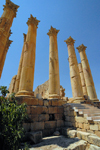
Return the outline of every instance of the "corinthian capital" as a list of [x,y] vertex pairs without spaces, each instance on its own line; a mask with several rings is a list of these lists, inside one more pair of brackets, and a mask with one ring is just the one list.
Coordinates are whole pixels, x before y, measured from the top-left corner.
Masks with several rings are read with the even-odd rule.
[[53,28],[52,25],[48,33],[46,34],[50,36],[54,34],[54,35],[58,36],[57,35],[60,30],[58,30],[55,28]]
[[18,8],[20,7],[9,0],[6,0],[6,4],[4,5],[2,6],[4,6],[4,10],[7,8],[11,9],[14,13],[14,17],[16,17],[16,13]]
[[31,13],[30,18],[28,18],[27,25],[34,24],[35,24],[37,28],[38,24],[40,21],[35,18],[37,17],[33,17]]
[[75,42],[75,40],[70,36],[67,40],[63,41],[66,42],[67,45],[74,44]]
[[87,47],[82,44],[78,47],[75,48],[78,49],[79,54],[81,51],[85,51]]

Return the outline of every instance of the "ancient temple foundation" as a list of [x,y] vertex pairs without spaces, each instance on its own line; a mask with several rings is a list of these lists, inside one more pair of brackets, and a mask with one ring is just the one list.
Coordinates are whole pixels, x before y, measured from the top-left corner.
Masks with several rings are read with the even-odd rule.
[[25,43],[23,58],[22,68],[20,80],[19,90],[17,94],[15,95],[30,95],[34,96],[33,87],[34,76],[35,62],[35,56],[36,42],[37,28],[38,24],[40,21],[35,18],[31,15],[27,22],[28,28],[28,30]]
[[87,47],[82,44],[83,45],[81,45],[78,47],[77,48],[80,55],[82,67],[84,75],[86,85],[87,91],[89,98],[93,101],[98,101],[96,92],[93,80],[90,68],[89,64],[85,51]]
[[58,54],[57,39],[57,35],[59,31],[60,30],[57,30],[51,26],[51,27],[48,33],[46,34],[49,35],[50,40],[49,49],[49,98],[59,98],[60,96],[60,86],[59,71],[59,65]]
[[0,19],[0,79],[1,77],[1,76],[5,60],[7,52],[8,49],[11,43],[11,41],[9,41],[10,32],[10,28],[11,28],[14,17],[16,17],[16,13],[19,6],[17,5],[16,5],[9,0],[6,0],[6,4],[4,6],[4,11]]
[[74,100],[73,102],[78,103],[82,101],[83,101],[83,93],[82,88],[81,81],[79,73],[78,65],[76,56],[74,46],[75,40],[71,37],[70,37],[66,40],[65,41],[66,43],[68,48],[69,62],[70,70],[70,74],[71,82],[72,92]]

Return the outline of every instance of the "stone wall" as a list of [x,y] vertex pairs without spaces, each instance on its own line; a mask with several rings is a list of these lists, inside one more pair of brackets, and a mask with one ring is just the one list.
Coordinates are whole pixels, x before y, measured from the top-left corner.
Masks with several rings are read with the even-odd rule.
[[[49,94],[49,89],[48,91],[49,85],[49,80],[46,81],[46,82],[40,85],[35,89],[34,94],[36,98],[37,94],[41,94],[41,97],[44,98],[48,98]],[[65,90],[60,84],[60,95],[62,99],[65,95]]]
[[18,102],[20,104],[24,102],[27,103],[27,111],[29,118],[29,119],[26,124],[25,122],[23,125],[26,131],[41,131],[43,132],[43,136],[52,135],[56,130],[60,130],[61,127],[64,127],[64,117],[63,115],[64,109],[62,105],[66,103],[66,100],[62,100],[54,99],[50,100],[42,99],[37,99],[31,96],[32,97],[26,96],[19,96],[21,97],[16,97],[16,99]]

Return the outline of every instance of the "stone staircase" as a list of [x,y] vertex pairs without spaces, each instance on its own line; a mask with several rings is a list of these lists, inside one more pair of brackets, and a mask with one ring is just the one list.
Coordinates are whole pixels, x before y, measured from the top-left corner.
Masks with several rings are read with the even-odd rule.
[[93,121],[93,122],[97,121],[100,122],[100,109],[89,104],[76,104],[72,103],[71,105],[73,110],[74,109],[77,114],[78,112],[79,117],[81,115],[85,116],[83,117],[85,118],[89,121]]
[[72,103],[68,103],[64,105],[64,109],[65,125],[67,127],[75,128],[79,131],[83,131],[86,132],[93,133],[100,137],[100,109],[90,104],[84,104]]

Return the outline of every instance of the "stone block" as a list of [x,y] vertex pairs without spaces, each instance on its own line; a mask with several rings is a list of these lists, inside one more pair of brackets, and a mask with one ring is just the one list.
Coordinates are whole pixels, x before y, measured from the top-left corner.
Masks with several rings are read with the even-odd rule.
[[61,127],[61,131],[62,135],[68,136],[66,135],[68,135],[68,131],[73,129],[67,127],[63,127],[62,129]]
[[55,136],[59,136],[60,134],[60,132],[59,131],[55,131],[53,135]]
[[95,125],[90,125],[90,130],[94,130],[98,131],[98,125],[94,124]]
[[90,129],[90,125],[87,123],[88,124],[84,123],[84,129],[89,130]]
[[57,127],[63,127],[64,125],[64,121],[62,120],[57,120]]
[[44,130],[44,122],[33,122],[35,123],[31,123],[31,131],[33,131]]
[[58,106],[58,99],[52,99],[52,104],[50,105],[54,106]]
[[63,114],[54,114],[55,120],[62,120],[63,118]]
[[57,122],[55,121],[45,121],[44,126],[45,129],[50,129],[58,127],[57,126]]
[[75,118],[71,116],[69,118],[71,119],[68,121],[72,122],[75,122]]
[[70,127],[74,126],[72,124],[72,122],[66,122],[65,120],[65,126]]
[[77,122],[82,123],[88,123],[87,119],[83,118],[85,117],[80,117],[76,116],[75,119]]
[[98,136],[94,136],[90,135],[92,136],[88,136],[88,142],[92,144],[100,147],[100,138]]
[[84,128],[84,124],[83,123],[79,123],[79,128],[83,129]]
[[63,113],[65,114],[63,115],[68,116],[68,113],[66,112]]
[[90,130],[87,130],[88,133],[90,133],[94,134],[94,131]]
[[25,130],[27,132],[31,130],[31,123],[23,123],[23,127]]
[[31,113],[30,106],[27,106],[27,113],[30,114]]
[[95,133],[99,138],[100,136],[100,131],[95,131]]
[[30,117],[29,118],[34,122],[38,122],[38,115],[34,115],[32,114],[28,116]]
[[42,106],[32,106],[30,107],[31,109],[31,114],[35,114],[33,115],[37,114],[41,114],[42,112]]
[[70,121],[70,117],[69,116],[65,116],[65,121]]
[[49,111],[48,107],[44,106],[42,108],[42,112],[40,113],[44,114],[48,114],[49,112]]
[[100,122],[98,125],[98,130],[100,130]]
[[49,112],[49,114],[57,114],[57,107],[54,107],[50,106],[49,108],[48,106]]
[[60,107],[61,106],[57,107],[57,113],[62,114],[64,113],[64,108],[62,106]]
[[42,141],[42,131],[37,131],[39,132],[29,132],[29,138],[32,142],[36,144]]
[[68,136],[71,138],[75,138],[77,135],[77,131],[75,130],[69,130],[68,132]]
[[38,115],[38,120],[39,122],[44,121],[48,121],[49,119],[49,114],[42,114]]
[[58,106],[62,106],[65,102],[62,100],[58,100]]
[[44,106],[49,106],[49,101],[47,100],[43,100]]
[[44,129],[43,132],[43,137],[53,135],[53,134],[55,130],[56,129],[51,129],[47,130],[49,129]]
[[100,150],[100,147],[99,147],[95,145],[91,144],[87,150]]
[[83,140],[79,140],[81,141],[75,142],[75,144],[70,144],[67,148],[67,150],[86,150],[87,142]]
[[38,105],[41,106],[43,106],[43,99],[39,99],[38,101]]
[[84,139],[82,140],[88,141],[88,136],[92,134],[89,133],[80,131],[77,131],[77,137],[80,139]]

